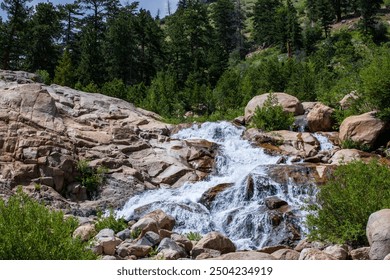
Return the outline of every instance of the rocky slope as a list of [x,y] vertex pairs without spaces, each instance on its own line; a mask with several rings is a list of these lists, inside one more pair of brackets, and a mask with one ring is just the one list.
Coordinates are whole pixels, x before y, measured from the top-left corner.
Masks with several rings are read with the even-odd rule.
[[[4,196],[10,195],[17,185],[31,186],[24,188],[33,190],[36,197],[48,201],[56,208],[67,209],[76,214],[86,215],[99,209],[116,208],[123,205],[127,198],[136,193],[164,186],[177,187],[186,181],[196,181],[206,176],[212,169],[217,148],[214,144],[206,141],[185,141],[173,140],[169,138],[171,126],[161,122],[158,115],[136,107],[124,101],[95,93],[87,93],[56,85],[48,86],[34,82],[38,78],[31,73],[3,71],[0,74],[0,193]],[[104,166],[109,169],[105,182],[93,200],[87,200],[87,192],[78,182],[79,173],[76,167],[79,160],[89,160],[92,167]],[[37,193],[37,184],[43,187]]]

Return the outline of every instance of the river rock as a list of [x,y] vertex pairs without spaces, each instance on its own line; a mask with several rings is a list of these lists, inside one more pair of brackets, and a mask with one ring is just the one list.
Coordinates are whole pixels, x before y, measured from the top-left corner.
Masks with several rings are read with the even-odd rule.
[[366,230],[367,238],[370,245],[370,250],[369,255],[371,260],[383,260],[385,256],[390,253],[390,209],[383,209],[371,214],[368,220]]
[[129,238],[130,238],[131,234],[131,233],[130,229],[127,228],[121,231],[116,234],[117,237],[124,241],[125,240]]
[[314,248],[306,248],[302,250],[299,257],[299,260],[337,260],[336,258],[331,255],[324,252],[318,249]]
[[138,258],[143,258],[147,256],[148,256],[151,251],[151,246],[144,245],[140,245],[127,242],[122,242],[118,247],[116,251],[116,252],[119,256],[123,258],[129,256],[135,256]]
[[370,249],[370,247],[362,247],[350,251],[350,253],[352,260],[368,260],[370,259],[369,255]]
[[154,219],[150,218],[142,218],[134,224],[131,228],[132,231],[140,230],[142,231],[141,236],[143,236],[146,232],[150,231],[154,232],[158,234],[159,228],[158,224]]
[[[304,114],[304,110],[302,105],[299,100],[295,97],[284,93],[273,93],[276,98],[277,98],[278,102],[283,108],[285,112],[293,113],[295,115],[300,115]],[[248,124],[254,113],[257,107],[262,107],[267,99],[269,94],[268,93],[260,95],[254,97],[250,100],[245,108],[245,123]]]
[[364,114],[356,116],[352,116],[348,117],[344,120],[340,126],[339,135],[341,141],[350,140],[362,145],[367,145],[371,147],[377,145],[379,138],[385,133],[386,129],[386,123],[377,118],[376,117],[376,112],[369,112]]
[[287,202],[283,200],[278,197],[274,196],[270,197],[268,197],[264,199],[265,204],[268,208],[269,209],[273,210],[274,209],[280,208],[281,206],[289,204]]
[[160,209],[158,209],[156,210],[151,212],[145,215],[143,218],[150,218],[156,221],[157,225],[158,225],[159,229],[164,229],[170,231],[172,230],[175,225],[175,219],[171,216],[167,214]]
[[309,129],[311,132],[324,131],[331,131],[334,124],[334,119],[333,117],[334,109],[331,108],[321,103],[317,103],[310,111],[307,116],[307,120]]
[[331,158],[330,157],[329,163],[338,165],[339,164],[344,164],[348,163],[352,161],[359,160],[368,161],[374,158],[378,157],[370,153],[363,152],[359,150],[355,149],[342,149],[337,151],[336,151]]
[[253,251],[249,251],[245,252],[234,252],[225,254],[213,259],[214,260],[276,260],[276,258],[270,254],[257,252]]
[[230,239],[218,232],[211,232],[205,235],[204,235],[202,239],[195,245],[191,252],[193,258],[195,258],[200,254],[204,252],[206,248],[208,249],[212,249],[220,251],[223,255],[224,254],[232,252],[235,252],[236,248],[234,244]]
[[390,260],[390,253],[388,255],[387,254],[383,260]]
[[146,234],[135,243],[138,245],[144,245],[153,247],[159,244],[160,240],[161,240],[159,234],[156,233],[151,231],[149,231],[145,233]]
[[345,245],[335,245],[327,247],[322,251],[334,257],[339,260],[344,260],[348,259],[348,247]]
[[185,236],[178,234],[174,233],[171,235],[171,239],[176,242],[176,243],[184,248],[187,253],[190,253],[193,247],[193,245],[191,241]]
[[117,246],[123,241],[116,237],[115,238],[115,234],[113,230],[109,229],[102,229],[94,238],[98,244],[102,247],[102,250],[103,254],[108,255],[114,255],[116,250],[116,246]]
[[165,259],[170,260],[174,260],[187,257],[187,255],[184,249],[176,243],[176,242],[169,238],[164,238],[160,243],[157,249],[159,255],[164,257]]
[[194,259],[199,260],[208,259],[220,257],[221,256],[221,252],[217,250],[209,249],[205,248],[203,253],[200,254]]
[[91,239],[96,232],[95,227],[95,225],[90,223],[86,223],[79,226],[73,233],[73,237],[75,238],[79,238],[83,241],[87,241]]
[[296,132],[284,130],[275,131],[271,132],[262,132],[257,129],[252,128],[245,131],[244,136],[245,139],[265,149],[268,153],[273,154],[278,154],[292,156],[299,156],[303,158],[315,156],[319,152],[320,146],[318,140],[309,133],[305,132]]
[[231,183],[221,183],[223,184],[219,184],[209,189],[205,192],[202,195],[199,201],[201,203],[207,207],[208,208],[210,208],[212,203],[217,195],[227,189],[233,186],[233,184]]
[[300,256],[300,253],[294,250],[290,249],[280,249],[270,254],[278,260],[298,260]]

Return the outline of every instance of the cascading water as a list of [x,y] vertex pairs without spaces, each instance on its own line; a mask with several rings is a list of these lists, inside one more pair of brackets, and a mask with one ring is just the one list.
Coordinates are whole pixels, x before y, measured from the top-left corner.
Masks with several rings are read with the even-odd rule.
[[[299,209],[308,197],[310,188],[289,182],[283,184],[277,183],[267,175],[267,170],[276,164],[281,157],[267,155],[263,149],[254,147],[247,141],[240,139],[244,130],[227,122],[207,123],[200,126],[196,125],[190,128],[182,130],[170,138],[183,139],[203,139],[217,143],[219,147],[219,151],[216,161],[215,171],[205,180],[194,183],[186,183],[181,188],[175,189],[164,188],[146,192],[131,198],[116,215],[130,219],[137,219],[148,212],[160,209],[176,218],[175,231],[180,233],[193,232],[207,233],[214,230],[219,231],[226,235],[236,244],[238,249],[253,249],[268,245],[273,245],[283,243],[287,244],[294,238],[294,234],[300,235],[303,231],[302,226],[303,212]],[[264,199],[271,196],[276,196],[288,203],[288,208],[285,213],[269,209],[265,206]],[[222,184],[226,186],[224,190],[217,194],[214,200],[207,204],[200,203],[202,195],[212,188]]]

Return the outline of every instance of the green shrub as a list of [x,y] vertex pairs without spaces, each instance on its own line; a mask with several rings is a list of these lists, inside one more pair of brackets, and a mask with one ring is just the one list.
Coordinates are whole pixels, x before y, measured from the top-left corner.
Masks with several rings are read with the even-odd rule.
[[288,129],[292,126],[294,122],[294,118],[292,113],[288,113],[283,111],[283,106],[279,105],[276,97],[274,94],[270,93],[267,98],[264,104],[261,108],[257,107],[251,121],[252,126],[262,130],[267,131],[279,130]]
[[341,147],[344,149],[356,149],[361,150],[367,152],[371,150],[371,147],[369,145],[363,144],[356,142],[351,139],[347,139],[341,142]]
[[113,79],[112,81],[104,83],[101,89],[101,93],[108,96],[124,99],[127,97],[127,87],[123,82],[121,79]]
[[49,71],[43,70],[37,70],[36,72],[37,76],[38,74],[39,82],[43,83],[47,85],[50,85],[51,84],[51,80],[50,75],[48,72]]
[[198,241],[202,239],[202,235],[200,233],[196,232],[188,232],[186,235],[187,238],[192,241]]
[[367,245],[368,243],[366,236],[366,226],[370,214],[381,209],[390,207],[390,170],[388,166],[383,165],[376,161],[372,161],[367,164],[360,161],[355,161],[345,165],[341,165],[335,170],[334,175],[326,184],[320,187],[317,196],[317,205],[311,205],[308,209],[310,213],[307,218],[307,223],[309,231],[309,238],[315,240],[328,241],[334,243],[346,243],[354,246]]
[[77,164],[77,170],[79,171],[80,175],[77,179],[81,182],[82,186],[86,188],[88,197],[91,198],[95,195],[97,194],[98,187],[102,184],[104,180],[104,176],[107,171],[107,168],[100,166],[98,168],[94,168],[90,166],[89,167],[89,162],[85,160],[80,160]]
[[362,69],[360,73],[363,84],[363,92],[366,96],[367,102],[373,105],[377,109],[381,111],[378,115],[380,118],[389,120],[390,118],[390,52],[388,47],[382,47],[368,66]]
[[141,228],[135,228],[135,229],[131,231],[131,233],[130,237],[133,239],[137,239],[141,233],[142,232]]
[[126,221],[122,218],[116,219],[112,210],[111,209],[109,216],[103,216],[102,212],[98,212],[98,219],[96,225],[95,223],[95,228],[97,232],[98,232],[103,229],[108,228],[114,230],[115,233],[119,232],[127,228],[128,227]]
[[74,218],[69,218],[65,219],[63,213],[59,211],[51,211],[41,204],[35,201],[19,190],[17,194],[9,198],[8,203],[0,199],[0,259],[43,260],[47,260],[51,259],[55,260],[96,259],[96,256],[92,252],[85,249],[85,246],[80,239],[73,239],[72,235],[79,222]]

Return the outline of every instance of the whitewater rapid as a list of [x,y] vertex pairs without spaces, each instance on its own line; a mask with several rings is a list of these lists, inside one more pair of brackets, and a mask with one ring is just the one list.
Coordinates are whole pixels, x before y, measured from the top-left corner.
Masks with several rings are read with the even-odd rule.
[[[219,122],[217,123],[205,123],[201,125],[194,125],[190,128],[181,130],[170,138],[175,139],[204,139],[218,144],[219,150],[216,160],[215,169],[205,180],[194,183],[186,183],[178,189],[161,188],[157,190],[148,191],[130,198],[123,208],[116,213],[118,217],[124,217],[129,220],[140,218],[143,209],[150,211],[160,209],[176,218],[175,231],[180,233],[197,232],[204,234],[211,231],[218,231],[228,236],[236,245],[238,249],[253,249],[283,242],[289,233],[288,224],[294,224],[303,234],[304,230],[300,224],[304,215],[300,208],[306,201],[308,193],[291,184],[282,185],[272,181],[267,176],[265,167],[276,164],[281,157],[267,155],[263,149],[255,147],[241,137],[245,128],[235,126],[227,122]],[[268,211],[264,204],[264,199],[270,196],[276,196],[286,201],[293,209],[294,217],[286,216],[287,223],[283,223],[277,227],[272,226],[271,215],[275,213]],[[199,202],[204,192],[220,184],[232,184],[227,189],[219,193],[208,208]],[[248,187],[248,180],[252,180],[254,186],[249,192]],[[322,143],[326,144],[325,140],[321,137]],[[324,145],[324,149],[329,147]]]

